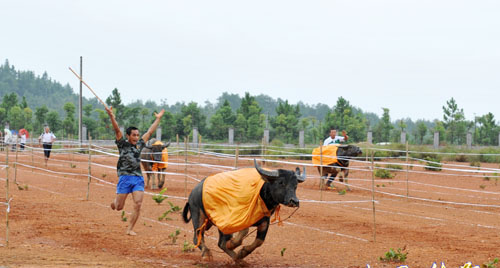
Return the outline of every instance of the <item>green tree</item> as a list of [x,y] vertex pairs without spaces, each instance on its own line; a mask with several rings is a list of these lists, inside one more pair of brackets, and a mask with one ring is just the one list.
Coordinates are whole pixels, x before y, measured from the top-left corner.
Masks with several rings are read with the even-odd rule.
[[210,119],[210,126],[209,133],[211,138],[217,140],[223,140],[227,138],[228,128],[233,127],[236,119],[236,116],[233,112],[229,102],[226,99],[223,104]]
[[32,110],[28,107],[25,107],[23,110],[24,124],[25,125],[21,126],[29,131],[32,131],[33,129],[33,114]]
[[167,111],[166,111],[163,116],[160,122],[160,126],[162,129],[162,139],[165,140],[174,140],[176,137],[176,125],[175,118],[173,114]]
[[46,122],[50,128],[53,133],[57,132],[61,127],[62,123],[59,117],[59,113],[56,111],[49,111],[47,115]]
[[0,130],[3,131],[3,127],[7,120],[7,116],[6,109],[2,107],[0,107]]
[[38,107],[36,108],[35,113],[35,129],[33,130],[37,131],[42,132],[44,124],[47,122],[47,115],[49,111],[46,105],[42,105],[44,106]]
[[62,126],[65,132],[65,134],[70,135],[74,135],[76,127],[75,126],[75,112],[76,108],[74,104],[70,102],[65,103],[65,104],[63,108],[66,114],[66,116],[62,123]]
[[24,125],[24,116],[23,111],[20,107],[16,105],[17,106],[12,107],[9,115],[10,129],[17,130],[23,127]]
[[[181,108],[181,114],[183,118],[183,123],[184,135],[190,135],[193,128],[197,127],[200,135],[205,135],[206,121],[206,116],[202,113],[200,108],[196,102],[190,102],[189,104]],[[189,116],[189,119],[185,119],[185,118]],[[185,124],[190,124],[189,126]]]
[[249,141],[260,141],[263,135],[263,123],[265,120],[265,116],[261,113],[262,109],[256,101],[254,97],[247,92],[241,102],[241,105],[237,112],[237,115],[235,123],[235,132],[237,132],[236,136],[240,142]]
[[465,140],[467,125],[464,114],[463,109],[459,109],[457,104],[453,98],[446,102],[446,106],[443,106],[443,119],[444,119],[443,123],[446,130],[447,140],[452,144],[463,144]]
[[271,117],[270,123],[274,130],[274,136],[282,140],[287,143],[297,142],[298,137],[299,125],[299,119],[301,115],[299,105],[294,106],[288,103],[287,99],[285,102],[279,102],[276,108],[276,112],[277,116]]
[[113,107],[113,111],[115,115],[117,121],[120,126],[124,126],[125,114],[125,107],[122,102],[120,93],[119,92],[117,88],[114,88],[111,94],[106,100],[106,104]]
[[479,137],[477,142],[483,145],[496,145],[498,144],[498,140],[499,126],[496,124],[493,113],[488,113],[478,118],[479,127],[478,130]]
[[374,138],[375,142],[388,142],[390,139],[390,135],[391,131],[394,127],[391,123],[390,119],[389,110],[388,108],[382,108],[383,110],[383,115],[381,119],[375,127],[373,133]]
[[366,120],[360,112],[354,112],[354,107],[352,107],[348,101],[342,97],[339,97],[335,106],[332,111],[328,111],[325,117],[325,124],[323,130],[319,130],[323,137],[329,135],[329,131],[332,129],[336,129],[339,131],[345,130],[348,134],[350,140],[355,141],[361,141],[365,139],[366,133]]
[[10,93],[12,94],[7,94],[3,96],[2,102],[0,106],[0,107],[5,109],[7,114],[7,117],[9,117],[10,112],[13,107],[18,105],[18,97],[16,93],[14,92]]
[[415,131],[415,140],[418,141],[419,144],[423,144],[424,140],[424,138],[427,132],[427,128],[426,124],[422,121],[418,121],[420,122],[417,122],[417,127]]

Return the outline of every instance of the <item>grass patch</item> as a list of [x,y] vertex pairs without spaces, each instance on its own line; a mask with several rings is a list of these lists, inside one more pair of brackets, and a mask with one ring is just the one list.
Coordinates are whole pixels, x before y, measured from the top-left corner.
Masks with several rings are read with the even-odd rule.
[[408,253],[406,252],[405,254],[405,248],[401,249],[402,248],[398,248],[396,252],[392,247],[388,252],[385,253],[384,257],[380,257],[380,260],[386,262],[402,262],[406,261]]
[[385,179],[390,179],[394,178],[395,175],[390,172],[392,171],[385,169],[378,169],[374,171],[374,176],[378,178]]
[[168,189],[166,188],[162,189],[157,195],[152,196],[152,198],[158,205],[162,203],[166,198],[167,200],[167,197],[162,195],[164,194],[164,192]]
[[497,268],[497,264],[499,263],[499,259],[497,258],[496,258],[493,260],[488,262],[481,265],[482,268]]
[[430,162],[426,162],[426,166],[424,167],[426,170],[435,171],[441,171],[442,169],[442,164],[441,164],[439,159],[435,158],[427,157],[423,160],[431,161]]

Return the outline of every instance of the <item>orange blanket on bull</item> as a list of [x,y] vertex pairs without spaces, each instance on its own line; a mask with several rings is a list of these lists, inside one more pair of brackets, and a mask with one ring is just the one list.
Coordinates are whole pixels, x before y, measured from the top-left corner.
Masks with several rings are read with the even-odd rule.
[[[162,163],[153,163],[152,170],[153,171],[158,171],[162,169],[166,169],[168,165],[167,163],[168,161],[168,153],[167,148],[164,148],[162,151],[162,158],[161,162],[164,162]],[[162,145],[164,144],[160,141],[156,141],[153,145]]]
[[[322,153],[323,157],[322,161],[323,165],[329,165],[334,163],[338,163],[337,154],[338,145],[325,145],[327,146],[322,146]],[[320,147],[316,147],[318,148],[313,149],[312,153],[313,157],[312,156],[312,161],[314,165],[321,165],[321,156]]]
[[238,170],[220,173],[206,178],[203,187],[202,201],[207,215],[211,222],[215,225],[225,234],[231,234],[245,229],[251,226],[264,216],[270,216],[271,214],[265,205],[259,194],[262,187],[265,182],[255,168],[247,168]]

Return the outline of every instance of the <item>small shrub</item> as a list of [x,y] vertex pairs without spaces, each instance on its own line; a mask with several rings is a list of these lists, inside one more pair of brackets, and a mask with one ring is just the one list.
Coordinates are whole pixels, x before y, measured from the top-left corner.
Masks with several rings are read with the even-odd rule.
[[376,169],[374,173],[375,177],[385,179],[391,179],[395,176],[388,170],[384,169]]
[[403,168],[403,166],[395,164],[387,164],[385,167],[389,169],[400,170],[404,169]]
[[177,230],[169,235],[169,236],[171,239],[172,240],[172,244],[175,244],[178,236],[179,236],[180,232],[180,230],[179,229],[175,229]]
[[286,248],[282,248],[280,253],[283,258],[284,255],[285,250],[286,252]]
[[470,166],[473,167],[480,167],[481,165],[479,161],[472,161],[471,163],[470,161]]
[[408,253],[404,253],[405,248],[402,249],[398,248],[397,251],[393,251],[395,250],[392,248],[387,252],[385,253],[385,257],[380,257],[381,262],[382,261],[389,262],[404,262],[407,258]]
[[127,217],[125,215],[125,211],[122,211],[121,218],[122,221],[125,222],[127,221]]
[[493,260],[483,264],[481,267],[484,268],[497,268],[497,264],[499,263],[499,259],[497,258],[496,258]]
[[481,185],[479,186],[481,189],[485,189],[486,187],[486,185]]
[[337,194],[341,195],[345,195],[346,194],[346,190],[341,190],[337,192],[339,193]]
[[430,161],[432,162],[426,162],[426,166],[424,167],[426,170],[435,171],[441,171],[442,169],[442,164],[441,164],[439,159],[431,158],[432,157],[427,157],[423,160]]
[[490,177],[486,176],[482,178],[484,179],[482,180],[486,181],[490,181]]
[[166,198],[167,200],[167,197],[163,196],[164,192],[168,189],[166,188],[162,189],[157,195],[152,196],[152,198],[158,205],[162,203]]
[[468,159],[466,155],[462,154],[457,154],[455,157],[455,161],[460,162],[468,162]]
[[182,251],[183,252],[193,252],[195,248],[195,246],[187,241],[185,240],[183,244]]
[[72,163],[70,163],[70,167],[72,168],[76,168],[76,165]]
[[107,174],[105,173],[103,173],[102,176],[103,179],[106,178]]

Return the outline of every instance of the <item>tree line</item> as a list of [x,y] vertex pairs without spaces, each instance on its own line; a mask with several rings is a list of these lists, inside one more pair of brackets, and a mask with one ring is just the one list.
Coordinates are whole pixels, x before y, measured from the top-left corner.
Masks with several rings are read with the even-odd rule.
[[[447,101],[443,107],[443,120],[418,120],[414,122],[409,118],[391,121],[389,108],[382,108],[382,114],[380,118],[374,113],[365,112],[354,106],[343,97],[339,97],[334,105],[330,106],[325,104],[308,105],[301,102],[294,104],[280,98],[276,100],[266,95],[253,96],[247,92],[242,98],[237,94],[223,93],[215,103],[205,102],[203,106],[195,102],[178,102],[169,106],[166,100],[144,102],[140,100],[127,104],[123,103],[119,90],[116,87],[106,99],[106,103],[113,107],[118,123],[122,126],[135,125],[144,132],[154,119],[153,113],[162,109],[167,110],[160,124],[163,139],[175,140],[177,134],[181,139],[192,136],[193,128],[197,128],[203,139],[218,142],[227,141],[229,128],[233,128],[235,142],[261,142],[265,128],[270,130],[270,139],[276,143],[285,143],[298,144],[299,130],[304,130],[306,144],[317,144],[327,136],[330,129],[346,130],[352,142],[361,142],[367,139],[366,131],[373,131],[373,142],[399,142],[401,132],[405,131],[409,142],[413,144],[432,144],[434,132],[440,132],[440,139],[448,144],[464,144],[467,132],[473,132],[474,144],[485,145],[498,145],[498,136],[500,129],[492,113],[479,116],[470,121],[465,119],[464,113],[453,98]],[[76,137],[78,133],[77,105],[78,97],[68,85],[64,86],[50,79],[46,73],[39,77],[28,71],[17,71],[7,60],[0,68],[0,125],[9,122],[11,129],[25,128],[38,135],[47,123],[57,135],[65,137]],[[94,98],[84,100],[82,121],[94,139],[110,139],[114,138],[108,116],[102,105]]]

